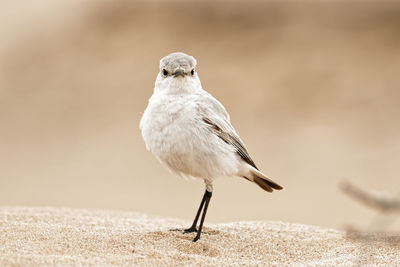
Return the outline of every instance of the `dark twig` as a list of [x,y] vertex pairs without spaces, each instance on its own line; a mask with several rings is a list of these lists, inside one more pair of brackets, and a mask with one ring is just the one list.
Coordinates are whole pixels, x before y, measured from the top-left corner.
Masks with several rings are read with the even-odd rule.
[[394,212],[400,212],[400,199],[393,196],[385,195],[372,194],[360,189],[349,182],[343,181],[339,186],[342,191],[349,196],[365,205],[385,213]]

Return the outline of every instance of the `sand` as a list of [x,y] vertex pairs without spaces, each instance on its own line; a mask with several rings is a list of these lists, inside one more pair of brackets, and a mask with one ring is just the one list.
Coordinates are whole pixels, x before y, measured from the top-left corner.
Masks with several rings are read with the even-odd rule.
[[221,224],[206,224],[205,232],[197,243],[192,242],[193,235],[171,230],[188,226],[191,222],[175,219],[154,217],[143,214],[130,212],[44,207],[10,207],[2,206],[0,210],[0,266],[14,265],[34,266],[55,265],[70,266],[82,265],[111,266],[116,265],[163,266],[182,265],[205,266],[228,265],[298,265],[341,265],[345,266],[366,264],[375,265],[389,265],[400,264],[400,241],[393,236],[366,238],[360,235],[349,237],[345,232],[313,226],[280,222],[236,222]]

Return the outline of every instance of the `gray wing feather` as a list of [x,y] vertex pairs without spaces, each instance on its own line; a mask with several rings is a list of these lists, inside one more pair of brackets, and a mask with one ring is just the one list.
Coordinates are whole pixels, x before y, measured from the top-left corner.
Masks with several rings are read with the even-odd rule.
[[203,96],[201,103],[199,103],[201,107],[201,114],[203,122],[207,124],[214,133],[226,143],[233,146],[240,157],[247,163],[258,170],[254,162],[251,158],[245,146],[240,138],[236,133],[234,129],[229,120],[229,116],[222,104],[210,95],[206,95],[206,97]]
[[203,118],[203,121],[210,126],[213,132],[226,143],[231,145],[235,147],[236,151],[244,161],[256,169],[259,170],[252,159],[251,158],[247,150],[238,136],[232,135],[228,133],[223,131],[219,126],[207,118]]

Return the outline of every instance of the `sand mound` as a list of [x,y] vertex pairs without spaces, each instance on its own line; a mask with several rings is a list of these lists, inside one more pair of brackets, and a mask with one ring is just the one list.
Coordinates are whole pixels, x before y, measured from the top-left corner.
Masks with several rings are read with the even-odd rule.
[[391,238],[348,238],[344,232],[312,226],[277,222],[239,222],[223,224],[208,224],[200,241],[196,243],[191,242],[193,235],[185,235],[180,231],[170,231],[174,228],[185,228],[190,222],[180,220],[152,217],[142,214],[126,212],[44,207],[35,208],[21,207],[0,207],[0,265],[104,265],[140,265],[144,266],[187,265],[283,265],[291,264],[320,265],[349,265],[372,264],[385,265],[399,263],[400,257],[400,245]]

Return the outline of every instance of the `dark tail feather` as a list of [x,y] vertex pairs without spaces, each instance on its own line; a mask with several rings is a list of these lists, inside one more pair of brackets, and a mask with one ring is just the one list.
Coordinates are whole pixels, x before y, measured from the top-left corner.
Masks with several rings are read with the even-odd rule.
[[252,172],[253,176],[253,178],[252,176],[254,182],[263,189],[268,192],[273,192],[273,189],[278,190],[284,189],[283,188],[283,187],[273,181],[268,177],[261,173],[260,171],[256,170]]
[[263,189],[268,192],[273,192],[273,190],[269,184],[264,180],[258,177],[254,177],[254,182]]

